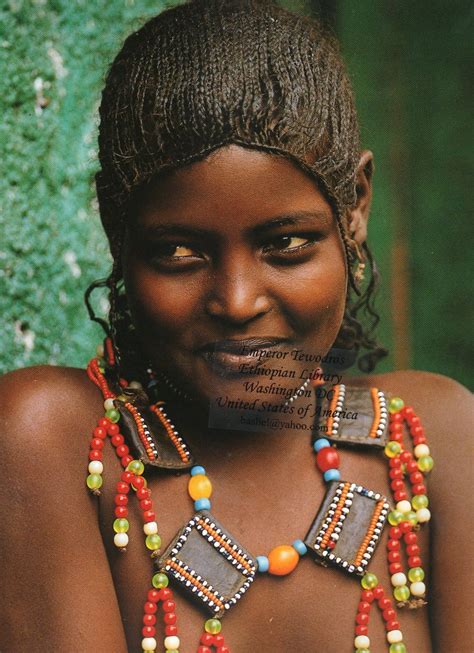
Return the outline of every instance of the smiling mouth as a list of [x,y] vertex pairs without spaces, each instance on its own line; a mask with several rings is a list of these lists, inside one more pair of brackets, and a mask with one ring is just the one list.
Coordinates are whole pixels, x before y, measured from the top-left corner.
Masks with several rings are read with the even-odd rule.
[[245,370],[246,377],[252,368],[260,367],[272,351],[284,351],[284,344],[288,345],[288,339],[284,338],[260,337],[255,337],[239,340],[228,339],[208,343],[196,351],[204,359],[216,374],[230,378],[241,378]]

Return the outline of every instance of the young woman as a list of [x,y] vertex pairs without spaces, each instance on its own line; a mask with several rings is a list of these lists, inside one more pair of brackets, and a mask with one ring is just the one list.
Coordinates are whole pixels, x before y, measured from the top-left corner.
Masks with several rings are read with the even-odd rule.
[[[348,377],[345,370],[360,353],[359,366],[369,372],[383,353],[359,321],[361,308],[371,314],[373,261],[366,243],[372,176],[372,154],[359,148],[357,120],[348,81],[335,43],[316,22],[292,14],[267,1],[198,0],[166,11],[129,37],[110,69],[101,105],[99,195],[101,216],[115,263],[107,283],[112,301],[105,346],[86,371],[68,368],[30,368],[7,375],[2,379],[2,589],[0,650],[4,651],[191,651],[311,651],[323,653],[349,651],[471,651],[473,646],[468,588],[470,567],[462,531],[468,528],[467,420],[470,396],[456,381],[415,371]],[[436,462],[429,484],[429,505],[425,477],[435,458]]]

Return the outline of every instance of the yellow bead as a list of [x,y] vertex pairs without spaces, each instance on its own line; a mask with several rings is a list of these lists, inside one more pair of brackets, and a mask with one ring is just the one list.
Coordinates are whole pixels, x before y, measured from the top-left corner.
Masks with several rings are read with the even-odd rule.
[[209,498],[212,493],[212,486],[211,482],[207,476],[200,474],[191,477],[188,483],[188,492],[193,500],[197,500],[203,498]]
[[221,630],[221,623],[218,619],[212,618],[206,621],[204,625],[204,628],[207,633],[215,635],[215,634],[219,634]]
[[390,458],[393,458],[399,454],[400,454],[402,449],[400,444],[396,441],[389,441],[385,447],[384,451],[386,456]]
[[298,564],[299,559],[299,555],[293,546],[286,545],[281,545],[274,548],[268,555],[269,565],[269,573],[276,575],[286,575],[292,572]]

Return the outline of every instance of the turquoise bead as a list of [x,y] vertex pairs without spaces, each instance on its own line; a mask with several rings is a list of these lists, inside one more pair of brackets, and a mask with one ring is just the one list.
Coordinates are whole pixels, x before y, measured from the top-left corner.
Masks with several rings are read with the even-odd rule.
[[204,467],[199,465],[195,465],[197,466],[193,466],[190,471],[191,476],[200,475],[206,475],[206,472]]
[[267,572],[269,568],[269,561],[267,557],[265,556],[257,556],[256,560],[257,562],[258,567],[258,571],[262,573]]
[[323,477],[326,482],[335,481],[337,481],[341,479],[340,473],[338,469],[330,469],[323,473]]
[[303,541],[298,539],[292,543],[293,548],[297,551],[300,556],[305,555],[307,552],[307,548]]
[[204,510],[210,510],[211,506],[211,503],[209,499],[205,498],[201,498],[194,501],[194,504],[195,510],[199,511]]
[[331,446],[329,441],[327,439],[323,438],[319,438],[314,442],[313,447],[314,451],[318,452],[322,448]]

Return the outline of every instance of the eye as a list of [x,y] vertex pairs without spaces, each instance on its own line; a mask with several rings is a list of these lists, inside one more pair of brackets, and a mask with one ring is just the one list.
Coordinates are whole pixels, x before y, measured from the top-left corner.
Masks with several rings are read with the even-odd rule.
[[264,246],[263,251],[266,253],[283,253],[297,251],[311,244],[315,241],[315,238],[304,234],[297,235],[287,234],[289,235],[284,235],[273,238],[270,243]]
[[169,245],[169,251],[168,255],[170,258],[185,257],[193,256],[197,253],[193,249],[185,245],[182,244],[178,245]]
[[153,253],[155,258],[162,259],[166,259],[171,260],[191,258],[200,258],[201,256],[198,250],[188,244],[182,243],[168,243],[164,242],[154,247]]

